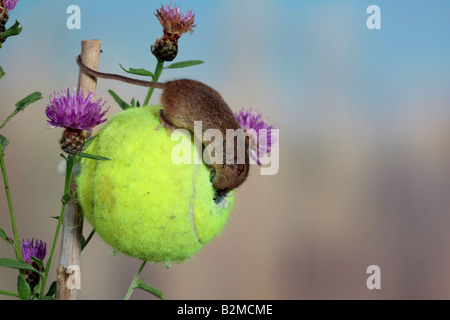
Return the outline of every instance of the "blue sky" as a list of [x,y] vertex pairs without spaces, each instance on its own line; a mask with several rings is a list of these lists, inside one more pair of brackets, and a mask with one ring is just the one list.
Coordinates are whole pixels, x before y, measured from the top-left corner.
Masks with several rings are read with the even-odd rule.
[[[269,112],[282,110],[304,118],[303,112],[322,112],[320,106],[328,104],[322,98],[332,95],[341,95],[350,100],[359,111],[371,114],[390,114],[389,110],[407,107],[406,96],[416,99],[448,99],[447,89],[450,81],[450,3],[446,1],[319,1],[257,0],[199,1],[178,1],[183,12],[192,8],[196,14],[196,27],[193,35],[184,35],[180,41],[180,53],[176,61],[191,59],[205,60],[206,64],[188,69],[171,71],[163,74],[162,80],[187,76],[210,84],[220,89],[238,109],[251,104]],[[102,40],[101,70],[120,73],[118,62],[128,67],[154,68],[154,59],[149,50],[150,45],[161,35],[161,28],[154,14],[162,1],[135,0],[126,2],[111,0],[48,0],[32,1],[22,0],[12,14],[12,19],[18,19],[25,28],[19,38],[11,39],[0,52],[2,66],[16,65],[14,79],[19,79],[18,73],[31,72],[25,83],[32,87],[43,73],[50,78],[42,91],[57,89],[61,86],[72,86],[77,70],[73,60],[78,53],[81,40],[97,38]],[[82,30],[66,29],[67,7],[75,3],[81,8]],[[367,6],[377,4],[381,9],[381,30],[366,29]],[[108,85],[114,89],[116,84],[110,83],[98,86],[100,91],[106,92]],[[127,88],[129,97],[143,91],[135,88]],[[249,82],[256,87],[243,94]],[[280,116],[277,120],[288,121]]]

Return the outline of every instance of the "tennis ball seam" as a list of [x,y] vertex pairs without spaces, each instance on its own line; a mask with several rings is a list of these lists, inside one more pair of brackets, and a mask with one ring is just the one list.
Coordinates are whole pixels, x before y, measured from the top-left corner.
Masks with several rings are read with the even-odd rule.
[[197,175],[199,167],[200,164],[196,164],[194,173],[193,178],[192,190],[190,202],[190,217],[191,227],[196,238],[201,245],[202,243],[202,242],[197,232],[195,223],[194,206],[195,188]]
[[96,219],[95,208],[95,203],[94,199],[95,195],[95,191],[96,179],[95,179],[98,166],[99,162],[97,159],[96,161],[93,176],[94,177],[92,185],[92,200],[91,198],[92,204],[92,217],[95,223]]

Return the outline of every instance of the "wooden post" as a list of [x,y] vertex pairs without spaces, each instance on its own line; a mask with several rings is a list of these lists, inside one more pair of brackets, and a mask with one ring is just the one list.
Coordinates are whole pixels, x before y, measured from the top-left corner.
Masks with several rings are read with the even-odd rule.
[[[57,271],[57,299],[62,300],[75,300],[77,290],[80,289],[81,281],[80,257],[81,251],[83,220],[83,216],[78,201],[76,184],[72,175],[70,189],[74,195],[73,199],[67,204],[63,221],[59,265]],[[81,44],[81,59],[85,65],[97,71],[100,54],[101,40],[84,40]],[[78,90],[83,92],[85,95],[90,91],[95,92],[96,89],[97,79],[80,71],[78,78]]]

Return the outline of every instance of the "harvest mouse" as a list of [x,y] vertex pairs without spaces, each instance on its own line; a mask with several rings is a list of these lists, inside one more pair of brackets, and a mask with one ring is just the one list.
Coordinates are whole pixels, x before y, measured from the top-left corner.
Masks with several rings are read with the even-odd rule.
[[[222,164],[211,163],[212,175],[212,183],[218,197],[224,196],[230,191],[236,188],[242,184],[248,176],[249,170],[248,139],[245,139],[245,159],[244,163],[237,163],[237,145],[236,141],[233,142],[234,148],[234,163],[226,163],[226,129],[236,130],[241,128],[237,122],[232,111],[217,91],[205,84],[194,80],[184,79],[169,81],[164,83],[147,81],[129,78],[121,75],[104,73],[93,70],[83,64],[80,54],[76,59],[76,61],[82,71],[92,76],[102,78],[121,81],[140,86],[162,89],[161,100],[162,108],[159,113],[161,124],[157,129],[164,125],[170,131],[177,128],[184,128],[194,133],[194,121],[202,121],[202,138],[206,130],[211,129],[217,129],[222,133],[223,141],[223,159]],[[207,146],[212,142],[201,139],[204,145]]]

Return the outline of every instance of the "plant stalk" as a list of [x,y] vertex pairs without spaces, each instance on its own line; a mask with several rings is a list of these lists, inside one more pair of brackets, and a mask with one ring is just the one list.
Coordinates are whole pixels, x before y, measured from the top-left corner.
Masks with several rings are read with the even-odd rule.
[[140,273],[141,273],[147,262],[148,261],[143,261],[143,262],[140,267],[134,278],[126,295],[124,299],[125,300],[129,300],[130,297],[133,291],[136,287],[136,285],[139,280]]
[[[158,59],[157,65],[156,65],[153,78],[153,82],[157,82],[159,79],[163,69],[164,61]],[[151,97],[154,90],[154,88],[149,88],[148,92],[143,105],[146,106],[147,106],[149,102]]]
[[16,223],[13,206],[12,199],[10,194],[10,190],[7,175],[4,159],[3,150],[0,150],[0,164],[3,177],[5,191],[8,204],[13,234],[14,240],[14,248],[17,260],[22,260],[22,255],[18,233]]
[[[45,271],[41,286],[40,295],[40,299],[44,298],[45,286],[48,278],[48,274],[50,269],[53,256],[59,234],[63,219],[66,206],[66,201],[62,201],[62,205],[53,242],[52,245],[51,252],[45,267]],[[69,155],[66,162],[66,173],[64,191],[64,195],[68,194],[70,187],[70,183],[73,169],[75,161],[75,156]]]

